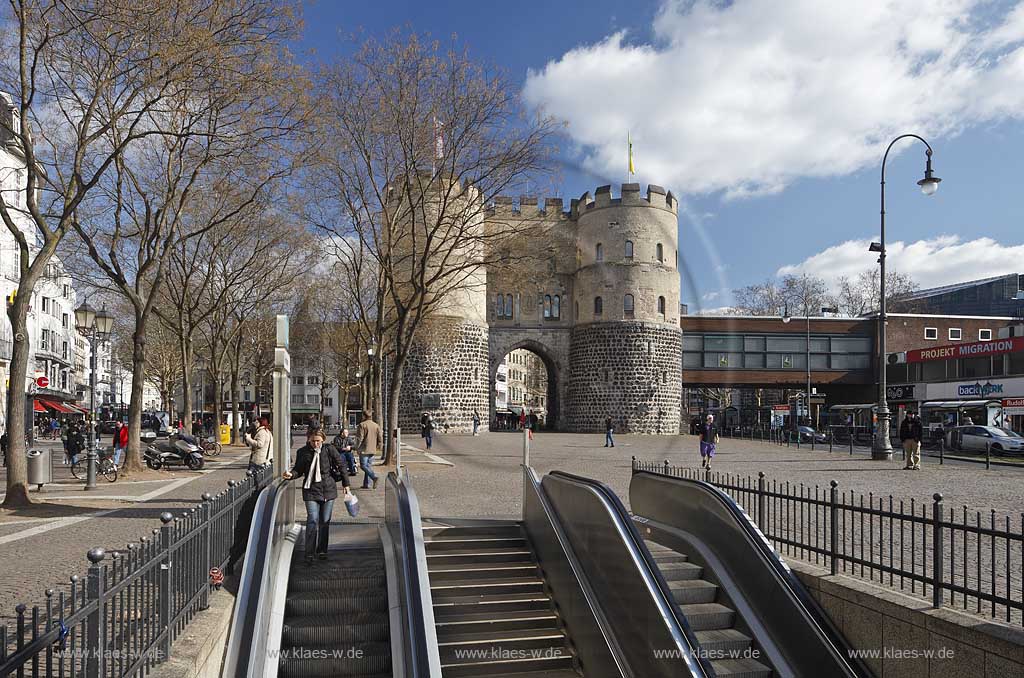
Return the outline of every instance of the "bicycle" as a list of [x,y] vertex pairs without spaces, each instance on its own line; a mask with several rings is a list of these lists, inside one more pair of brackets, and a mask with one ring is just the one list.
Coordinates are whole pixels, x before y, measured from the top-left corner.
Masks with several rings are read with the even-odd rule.
[[[119,471],[118,467],[113,461],[113,450],[97,450],[97,474],[103,476],[107,481],[112,483],[117,480]],[[87,464],[88,462],[87,453],[83,452],[77,455],[77,460],[72,461],[71,466],[71,472],[73,477],[77,479],[82,480],[87,478],[88,470]]]
[[202,447],[204,456],[216,456],[220,454],[222,450],[222,446],[219,442],[209,439],[201,440],[200,446]]

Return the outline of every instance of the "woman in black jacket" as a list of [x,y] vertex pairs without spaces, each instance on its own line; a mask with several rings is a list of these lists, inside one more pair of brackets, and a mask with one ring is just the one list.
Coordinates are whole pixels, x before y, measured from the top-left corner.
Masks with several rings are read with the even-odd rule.
[[304,476],[303,489],[303,499],[307,512],[305,536],[305,560],[308,565],[313,561],[314,555],[322,560],[327,558],[330,522],[334,501],[339,497],[336,482],[332,474],[333,470],[341,479],[346,497],[350,492],[350,486],[341,456],[333,446],[323,444],[326,438],[321,430],[313,430],[307,437],[307,444],[298,450],[293,468],[282,475],[286,479]]

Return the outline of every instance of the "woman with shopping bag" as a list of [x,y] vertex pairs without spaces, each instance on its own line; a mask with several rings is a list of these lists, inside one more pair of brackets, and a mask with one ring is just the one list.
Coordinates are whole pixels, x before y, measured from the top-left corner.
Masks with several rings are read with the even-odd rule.
[[343,484],[346,504],[351,513],[355,504],[350,502],[349,498],[355,499],[350,490],[348,478],[341,455],[333,446],[324,444],[326,436],[318,429],[310,432],[307,437],[307,444],[298,450],[293,468],[282,475],[286,480],[303,476],[303,499],[307,513],[305,536],[305,561],[308,566],[316,557],[322,560],[327,559],[330,521],[334,503],[338,496],[337,481]]

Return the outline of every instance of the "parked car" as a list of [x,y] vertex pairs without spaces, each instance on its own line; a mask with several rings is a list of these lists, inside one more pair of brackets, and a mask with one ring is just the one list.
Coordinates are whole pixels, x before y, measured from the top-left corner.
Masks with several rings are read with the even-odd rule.
[[117,422],[113,420],[107,420],[99,423],[97,429],[99,433],[104,434],[111,434],[115,431]]
[[799,426],[798,429],[801,443],[810,443],[812,440],[816,443],[828,443],[828,437],[823,433],[816,431],[813,427],[807,426]]
[[1024,438],[1000,428],[991,426],[983,426],[969,425],[954,427],[948,432],[946,443],[951,449],[968,452],[975,452],[984,453],[990,444],[993,454],[1019,454],[1024,453]]

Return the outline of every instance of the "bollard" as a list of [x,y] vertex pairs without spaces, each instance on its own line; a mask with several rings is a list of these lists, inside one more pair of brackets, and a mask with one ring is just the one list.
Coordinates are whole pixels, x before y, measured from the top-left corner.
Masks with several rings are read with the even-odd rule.
[[986,443],[986,458],[985,465],[986,469],[991,469],[991,442]]
[[665,460],[664,461],[664,474],[666,475],[670,475],[669,468],[670,470],[670,463],[668,459],[667,459]]
[[828,435],[829,445],[829,452],[830,454],[833,450],[834,432],[831,428]]
[[396,426],[395,433],[396,464],[396,471],[400,471],[401,467],[401,428]]
[[852,457],[853,453],[853,438],[852,431],[849,438],[849,453]]
[[811,434],[811,447],[812,451],[815,451],[816,435],[816,430],[815,432]]
[[529,431],[525,426],[522,432],[523,442],[523,466],[530,467],[530,454]]
[[939,452],[940,465],[944,464],[945,437],[943,435],[940,439],[940,443]]

